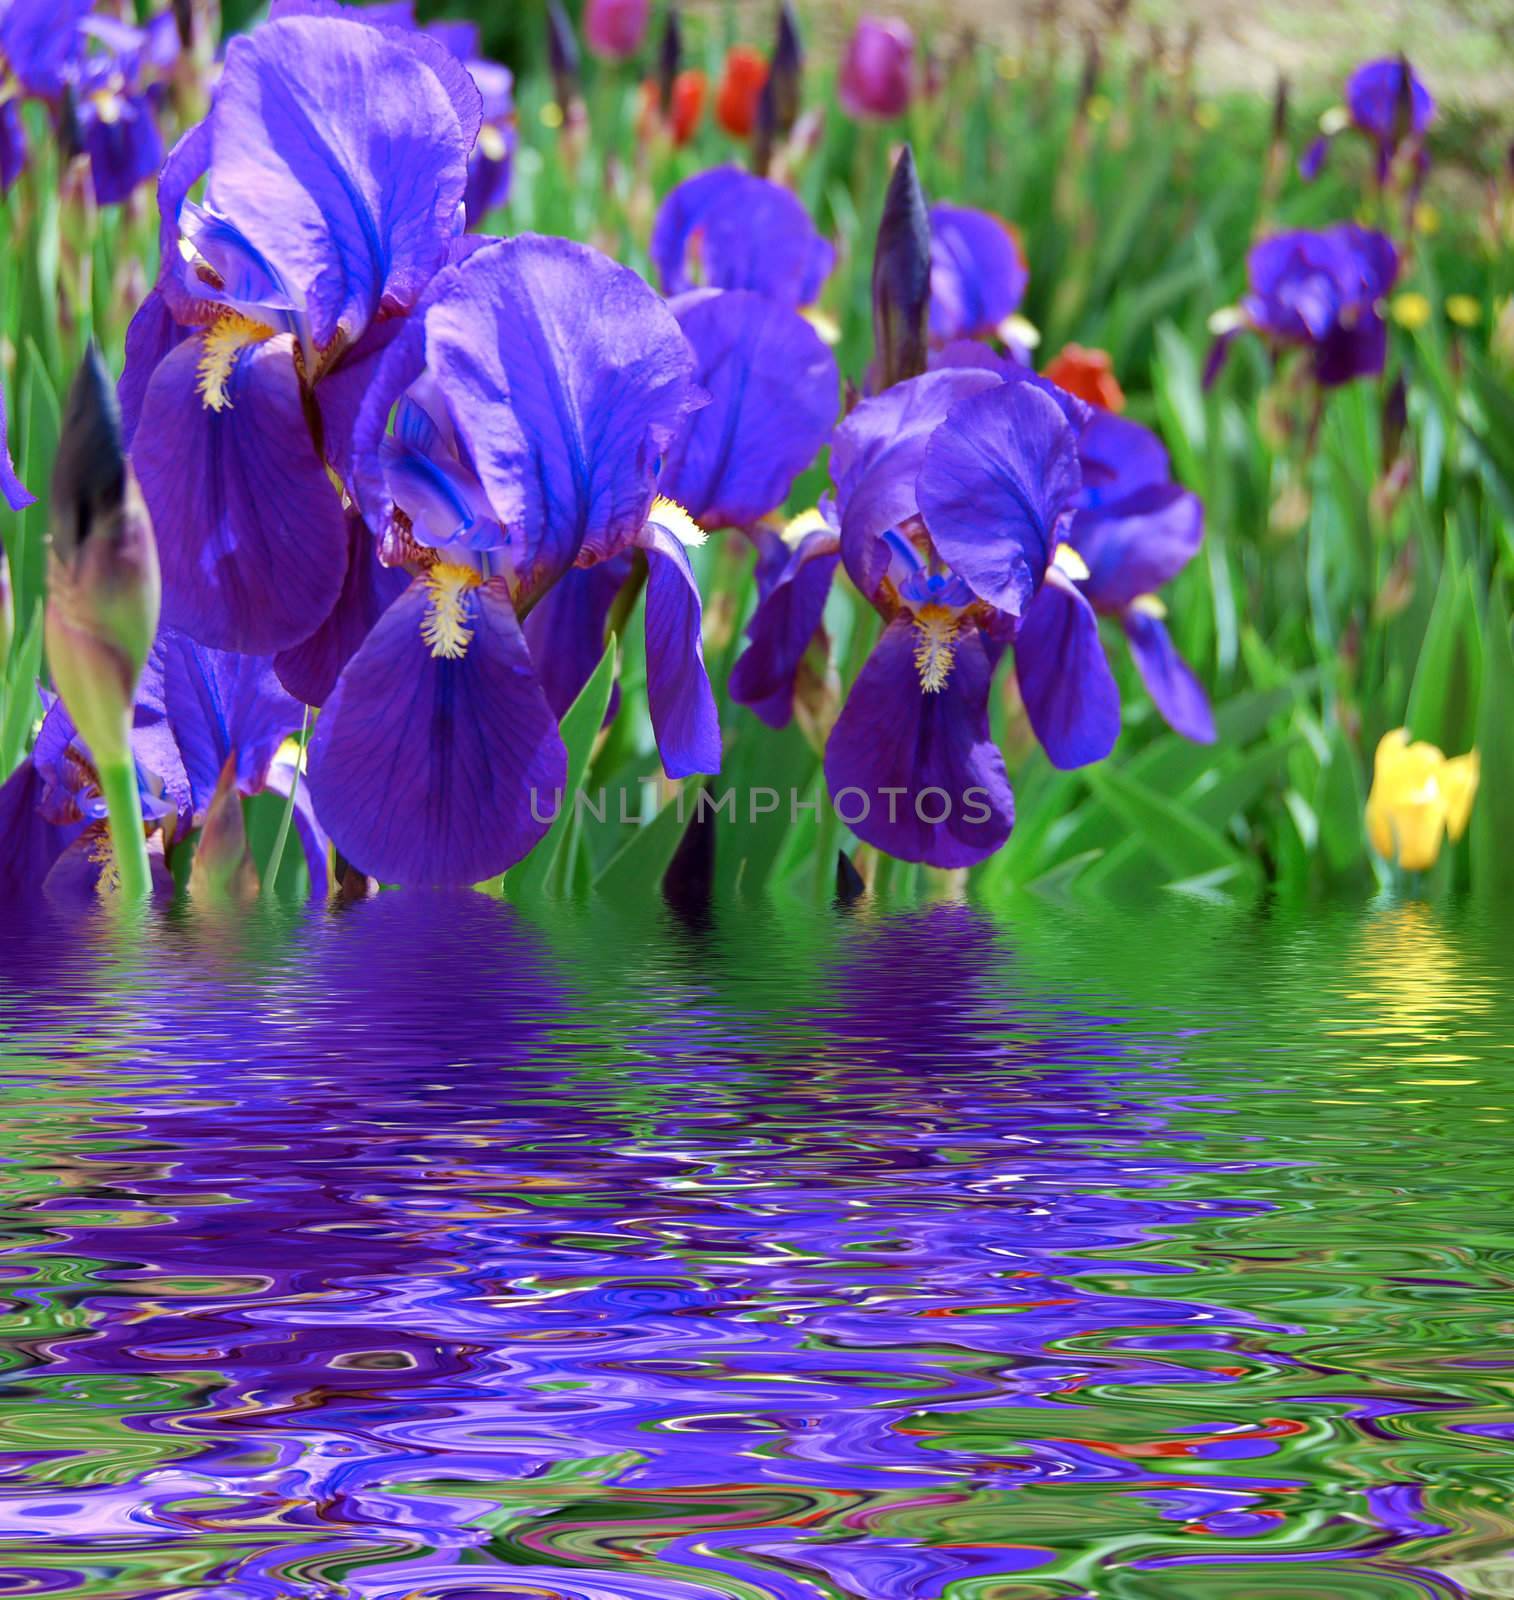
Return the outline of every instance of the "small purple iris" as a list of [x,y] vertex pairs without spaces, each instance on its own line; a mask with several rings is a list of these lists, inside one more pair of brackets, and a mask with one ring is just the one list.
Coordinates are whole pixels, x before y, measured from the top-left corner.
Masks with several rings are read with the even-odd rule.
[[1379,185],[1387,180],[1399,151],[1405,147],[1417,147],[1419,175],[1424,173],[1423,139],[1433,121],[1436,108],[1432,94],[1403,57],[1364,62],[1354,70],[1347,81],[1344,113],[1327,114],[1326,129],[1300,160],[1300,174],[1308,181],[1317,176],[1323,165],[1333,136],[1347,125],[1355,128],[1370,140],[1375,150],[1375,173]]
[[702,656],[700,601],[685,546],[703,537],[684,511],[656,496],[658,463],[702,396],[693,381],[694,356],[672,313],[635,274],[580,244],[528,235],[507,241],[483,241],[436,279],[383,357],[356,422],[354,483],[386,564],[411,574],[340,671],[321,716],[311,748],[311,788],[318,814],[345,858],[384,882],[477,882],[520,861],[547,829],[563,789],[566,758],[546,684],[561,641],[541,638],[540,668],[521,624],[566,576],[607,568],[617,589],[636,559],[645,562],[647,695],[664,767],[671,777],[719,770],[720,734]]
[[931,257],[930,280],[930,337],[938,347],[960,340],[982,340],[999,336],[1002,325],[1020,309],[1030,276],[1018,238],[1007,223],[990,213],[956,205],[936,204],[930,208]]
[[[46,105],[56,126],[67,133],[66,149],[88,157],[94,197],[102,205],[122,201],[160,169],[164,147],[156,119],[165,79],[179,56],[179,40],[172,13],[164,13],[142,28],[108,16],[90,16],[88,1],[10,0],[0,11],[0,76],[11,75],[22,95]],[[25,165],[28,145],[17,97],[7,96],[0,106],[0,193],[8,189]]]
[[1248,256],[1249,291],[1211,350],[1205,373],[1206,385],[1216,378],[1235,336],[1248,328],[1262,335],[1273,347],[1308,350],[1317,382],[1328,388],[1383,371],[1388,336],[1380,304],[1395,282],[1399,268],[1398,250],[1385,234],[1346,222],[1318,232],[1301,230],[1260,239]]

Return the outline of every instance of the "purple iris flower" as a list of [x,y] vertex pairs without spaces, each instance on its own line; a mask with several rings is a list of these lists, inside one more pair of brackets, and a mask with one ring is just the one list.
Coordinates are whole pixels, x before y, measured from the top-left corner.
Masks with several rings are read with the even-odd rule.
[[[1436,107],[1431,93],[1404,58],[1387,58],[1364,63],[1354,70],[1347,82],[1344,124],[1354,127],[1371,141],[1375,150],[1375,171],[1379,185],[1387,180],[1400,147],[1408,143],[1421,143],[1434,118]],[[1313,143],[1300,161],[1301,176],[1311,181],[1321,170],[1335,131],[1334,126]],[[1419,166],[1422,172],[1425,164],[1421,151]]]
[[1019,241],[1007,222],[985,211],[939,203],[929,210],[931,238],[930,333],[933,344],[945,345],[958,340],[979,340],[995,336],[1001,324],[1019,310],[1028,284],[1029,273]]
[[649,249],[663,293],[674,296],[698,288],[750,290],[796,308],[814,303],[835,262],[835,248],[819,234],[799,199],[779,184],[724,165],[683,181],[666,195],[655,220]]
[[719,769],[719,730],[702,655],[700,602],[684,541],[699,536],[687,514],[655,498],[658,462],[702,396],[693,381],[694,356],[671,311],[636,275],[582,244],[528,235],[506,241],[483,241],[437,278],[384,356],[356,422],[354,483],[386,561],[412,576],[342,668],[311,743],[311,788],[318,814],[345,858],[384,882],[477,882],[503,871],[525,855],[548,828],[563,787],[566,759],[554,712],[520,623],[567,574],[639,556],[648,568],[645,618],[648,702],[665,769],[673,777]]
[[[479,93],[459,62],[428,34],[369,24],[318,0],[279,0],[271,21],[230,43],[211,112],[171,151],[160,180],[160,277],[128,331],[121,403],[135,470],[154,523],[162,566],[165,620],[208,646],[266,654],[296,646],[320,629],[341,596],[349,567],[349,536],[337,479],[346,480],[356,411],[384,352],[447,255],[461,216],[468,155],[479,124]],[[187,197],[202,175],[207,181],[202,203]]]
[[82,54],[74,71],[74,115],[83,152],[88,156],[95,199],[100,205],[124,201],[140,184],[155,176],[164,162],[164,146],[156,119],[163,86],[147,81],[149,73],[171,67],[177,51],[177,36],[171,15],[157,20],[170,24],[166,31],[159,25],[146,30],[103,17],[86,19],[82,31],[93,47]]
[[832,801],[858,837],[903,859],[947,867],[970,865],[997,850],[1011,831],[1014,807],[1003,762],[988,733],[988,695],[994,667],[1012,645],[1020,694],[1035,733],[1053,764],[1072,769],[1106,757],[1120,733],[1120,699],[1098,630],[1100,613],[1119,620],[1158,706],[1177,730],[1200,740],[1214,737],[1204,693],[1171,645],[1153,591],[1187,563],[1202,536],[1202,506],[1171,481],[1166,452],[1146,429],[1094,410],[1029,372],[972,366],[934,371],[864,401],[838,429],[832,453],[835,509],[795,526],[786,553],[759,567],[759,604],[732,679],[732,695],[775,727],[791,717],[796,673],[815,634],[839,555],[853,581],[885,619],[885,631],[849,694],[826,748],[825,765]]
[[[172,68],[179,50],[173,16],[165,14],[143,29],[108,16],[88,16],[88,4],[41,5],[35,0],[10,0],[0,13],[0,76],[7,67],[23,93],[46,104],[60,126],[66,115],[77,150],[89,158],[95,199],[102,204],[119,202],[159,170],[164,156],[156,115],[163,90],[161,75]],[[0,108],[0,189],[7,189],[26,163],[26,133],[15,98],[8,98]]]
[[1241,303],[1234,326],[1221,333],[1210,353],[1205,372],[1206,385],[1216,378],[1235,335],[1249,327],[1275,346],[1308,349],[1317,381],[1326,388],[1341,385],[1358,377],[1382,373],[1388,337],[1380,305],[1398,276],[1399,255],[1392,241],[1382,233],[1345,222],[1320,231],[1294,231],[1259,240],[1248,255],[1249,292]]
[[[305,709],[278,685],[270,660],[207,649],[167,628],[156,641],[140,681],[133,718],[132,743],[144,816],[151,830],[152,865],[158,894],[173,893],[168,861],[176,844],[203,820],[225,765],[232,762],[237,792],[247,796],[267,790],[287,795],[295,773],[291,763],[277,759],[280,744],[300,727]],[[87,903],[106,887],[112,860],[104,801],[92,757],[61,701],[44,693],[45,712],[35,747],[0,791],[0,825],[9,844],[0,874],[0,901],[42,898],[65,904]],[[294,823],[309,865],[313,893],[324,892],[326,842],[305,796],[297,791]]]

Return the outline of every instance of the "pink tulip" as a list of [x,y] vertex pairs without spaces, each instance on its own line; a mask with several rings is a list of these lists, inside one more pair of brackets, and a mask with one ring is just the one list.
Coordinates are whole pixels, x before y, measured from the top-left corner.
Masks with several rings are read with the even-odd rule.
[[588,0],[584,15],[584,31],[590,49],[599,56],[612,59],[625,59],[636,53],[643,41],[649,22],[650,0]]
[[908,107],[915,85],[915,38],[909,26],[898,18],[861,17],[850,41],[841,68],[838,87],[843,108],[854,117],[893,118],[903,113]]

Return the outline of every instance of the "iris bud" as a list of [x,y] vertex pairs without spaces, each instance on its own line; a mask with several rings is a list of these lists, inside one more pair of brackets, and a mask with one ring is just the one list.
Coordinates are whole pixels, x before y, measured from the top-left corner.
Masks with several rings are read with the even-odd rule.
[[657,85],[659,108],[664,118],[669,118],[673,110],[674,86],[680,72],[682,59],[682,38],[679,14],[676,4],[670,4],[666,12],[659,48]]
[[45,634],[48,659],[59,694],[98,764],[127,761],[127,738],[137,683],[157,630],[160,601],[159,565],[151,524],[122,447],[119,411],[114,386],[97,347],[91,343],[70,390],[51,482],[51,530]]
[[796,17],[789,0],[783,0],[779,12],[776,36],[765,93],[769,106],[773,131],[784,138],[793,130],[801,110],[804,51]]
[[877,236],[872,279],[876,383],[881,390],[926,370],[930,287],[930,229],[928,215],[911,148],[903,146],[888,187]]

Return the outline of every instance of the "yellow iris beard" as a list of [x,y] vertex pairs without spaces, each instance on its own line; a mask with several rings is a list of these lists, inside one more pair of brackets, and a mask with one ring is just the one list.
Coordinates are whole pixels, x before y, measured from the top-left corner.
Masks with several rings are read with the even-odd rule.
[[958,622],[953,612],[944,606],[928,605],[921,608],[914,618],[917,635],[914,652],[914,661],[923,691],[930,693],[940,692],[948,682],[957,643]]
[[474,635],[472,602],[466,597],[484,581],[479,573],[471,568],[440,561],[428,570],[424,578],[429,594],[427,611],[421,627],[422,638],[435,658],[462,659]]
[[265,324],[236,311],[223,312],[201,335],[202,353],[197,367],[199,392],[206,408],[219,412],[232,406],[228,386],[241,351],[272,336],[274,330]]

